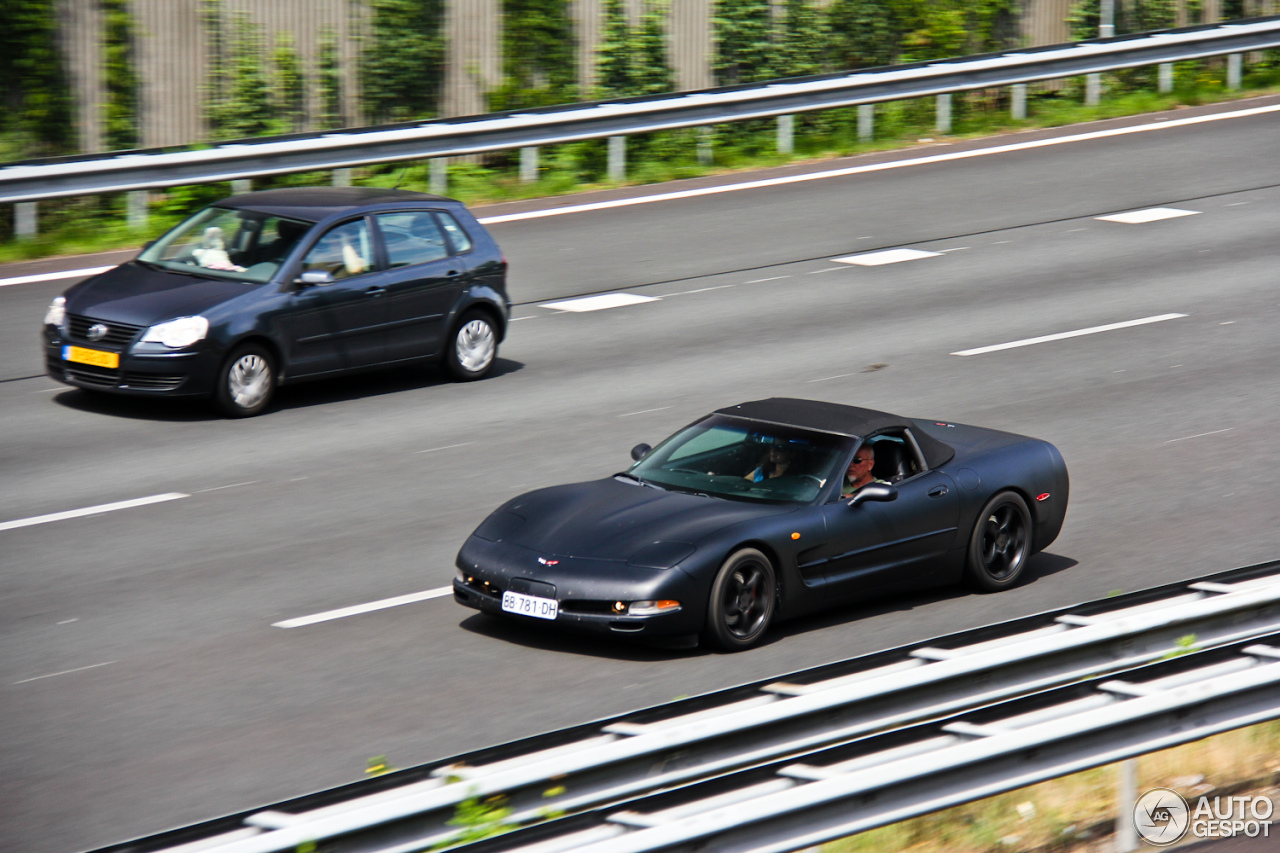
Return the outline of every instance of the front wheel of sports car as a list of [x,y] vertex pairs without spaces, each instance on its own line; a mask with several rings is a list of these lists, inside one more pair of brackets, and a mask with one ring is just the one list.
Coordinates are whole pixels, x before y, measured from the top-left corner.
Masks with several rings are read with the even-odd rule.
[[768,557],[757,549],[745,548],[731,554],[720,569],[711,587],[704,637],[709,644],[726,651],[737,651],[749,648],[763,636],[773,617],[777,595],[776,579],[774,569]]
[[980,591],[994,592],[1006,589],[1017,583],[1031,554],[1032,544],[1032,520],[1025,501],[1015,492],[1000,492],[983,507],[971,536],[967,557],[966,572],[969,583]]

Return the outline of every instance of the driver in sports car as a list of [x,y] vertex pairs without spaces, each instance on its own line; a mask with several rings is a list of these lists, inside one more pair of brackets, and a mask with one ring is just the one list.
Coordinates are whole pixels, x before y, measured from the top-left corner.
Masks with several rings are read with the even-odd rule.
[[875,461],[874,449],[870,446],[865,444],[857,450],[846,472],[844,487],[841,494],[841,498],[850,498],[856,491],[864,486],[875,483],[888,485],[888,481],[873,477],[872,472]]

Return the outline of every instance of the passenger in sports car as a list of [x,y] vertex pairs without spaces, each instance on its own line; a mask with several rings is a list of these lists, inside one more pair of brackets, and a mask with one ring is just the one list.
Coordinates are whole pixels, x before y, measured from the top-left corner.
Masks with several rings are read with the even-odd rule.
[[875,461],[875,455],[872,446],[863,444],[856,453],[847,470],[841,498],[851,498],[853,493],[864,486],[875,483],[888,485],[888,481],[873,477],[872,472]]
[[783,476],[794,461],[795,452],[793,448],[776,440],[756,468],[743,478],[756,482]]

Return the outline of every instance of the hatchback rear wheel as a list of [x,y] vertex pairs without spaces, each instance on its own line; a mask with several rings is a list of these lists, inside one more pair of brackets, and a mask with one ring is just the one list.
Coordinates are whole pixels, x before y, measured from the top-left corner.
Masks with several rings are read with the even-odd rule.
[[471,381],[482,378],[491,370],[496,357],[498,345],[498,335],[490,317],[482,311],[471,311],[464,315],[456,328],[447,350],[446,361],[450,373],[457,381]]

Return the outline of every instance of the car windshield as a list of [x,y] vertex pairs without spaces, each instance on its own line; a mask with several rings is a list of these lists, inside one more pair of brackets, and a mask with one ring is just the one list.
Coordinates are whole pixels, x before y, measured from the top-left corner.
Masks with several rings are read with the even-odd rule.
[[266,282],[276,273],[283,261],[310,227],[309,223],[256,212],[214,206],[202,210],[167,233],[137,257],[139,261],[172,271],[256,283]]
[[665,488],[741,500],[777,503],[807,503],[813,501],[837,472],[854,438],[714,415],[668,438],[628,470],[628,475]]

